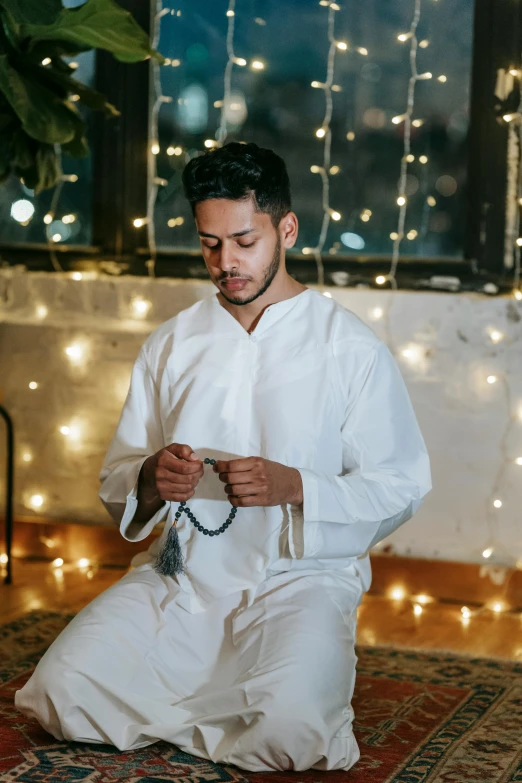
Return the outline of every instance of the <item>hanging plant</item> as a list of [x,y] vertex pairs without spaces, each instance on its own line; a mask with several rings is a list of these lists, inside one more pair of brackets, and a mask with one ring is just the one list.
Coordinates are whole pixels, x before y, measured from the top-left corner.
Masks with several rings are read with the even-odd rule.
[[0,182],[5,181],[12,172],[37,193],[56,184],[61,177],[60,150],[75,158],[86,157],[89,153],[86,124],[77,108],[77,102],[111,117],[119,115],[118,110],[99,92],[74,79],[74,70],[64,59],[95,48],[108,50],[120,61],[134,63],[153,57],[163,63],[164,58],[151,48],[147,34],[135,21],[131,15],[112,0],[89,0],[77,8],[63,8],[61,0],[0,0]]

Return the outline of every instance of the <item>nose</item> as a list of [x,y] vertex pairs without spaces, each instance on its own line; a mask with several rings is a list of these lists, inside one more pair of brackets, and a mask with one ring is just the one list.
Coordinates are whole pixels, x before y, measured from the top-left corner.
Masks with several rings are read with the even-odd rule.
[[234,251],[233,247],[224,242],[221,247],[219,259],[219,265],[222,271],[228,273],[238,269],[239,263],[235,257]]

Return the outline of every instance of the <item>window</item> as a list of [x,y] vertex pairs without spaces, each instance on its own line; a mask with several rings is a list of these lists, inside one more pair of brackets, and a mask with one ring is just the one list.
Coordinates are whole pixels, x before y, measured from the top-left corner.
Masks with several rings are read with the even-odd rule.
[[[229,140],[248,140],[274,149],[287,161],[294,198],[294,208],[300,220],[299,249],[317,246],[323,220],[321,167],[326,139],[320,135],[324,116],[330,30],[338,44],[333,54],[331,153],[328,174],[332,215],[324,247],[324,254],[390,254],[398,217],[398,184],[404,145],[404,122],[410,73],[410,28],[414,3],[409,0],[378,0],[347,4],[336,13],[314,0],[288,0],[264,3],[252,1],[235,5],[233,46],[237,61],[232,68],[231,91],[225,111]],[[425,0],[417,29],[418,46],[416,58],[418,73],[433,75],[416,83],[410,158],[406,179],[407,213],[402,255],[462,258],[464,245],[467,144],[473,24],[472,0]],[[156,206],[156,232],[159,247],[199,247],[190,212],[181,193],[180,173],[188,156],[210,145],[221,122],[228,25],[226,0],[209,3],[182,3],[180,10],[162,18],[159,48],[172,64],[161,69],[162,93],[174,99],[160,111],[158,173],[169,182]]]
[[[35,196],[34,191],[28,188],[13,176],[0,186],[0,235],[4,243],[45,243],[49,236],[56,244],[89,245],[92,241],[91,207],[92,197],[92,158],[75,159],[63,154],[62,161],[63,174],[78,178],[73,181],[65,181],[62,186],[55,219],[46,224],[45,219],[49,212],[53,195],[53,190],[46,190]],[[94,81],[95,55],[92,50],[67,59],[69,63],[77,64],[75,76],[80,82],[92,86]],[[64,0],[63,4],[69,8],[82,4],[77,0]],[[89,115],[80,107],[81,115],[89,121]]]

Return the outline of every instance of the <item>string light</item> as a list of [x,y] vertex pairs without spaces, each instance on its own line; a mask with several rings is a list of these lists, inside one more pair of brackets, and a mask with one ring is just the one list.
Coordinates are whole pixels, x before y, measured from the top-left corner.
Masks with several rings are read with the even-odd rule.
[[52,566],[55,568],[59,568],[64,565],[64,560],[61,558],[56,558],[56,559],[52,561]]
[[[172,97],[164,95],[161,88],[160,63],[155,57],[151,59],[153,94],[154,98],[149,118],[149,139],[151,139],[147,161],[147,214],[145,220],[139,219],[133,221],[135,227],[139,228],[146,224],[147,234],[148,257],[146,264],[149,276],[154,277],[157,257],[156,235],[154,217],[158,188],[167,184],[167,181],[158,177],[156,156],[161,152],[158,140],[159,130],[159,113],[162,105],[172,102]],[[152,35],[151,48],[157,50],[160,36],[161,20],[164,16],[171,13],[169,8],[163,8],[162,0],[156,0],[154,16],[152,26]],[[167,64],[172,65],[173,60]]]
[[245,66],[248,62],[243,58],[236,57],[234,50],[235,14],[235,0],[229,0],[229,4],[227,12],[228,22],[226,40],[226,49],[228,57],[224,73],[223,100],[220,117],[220,123],[216,133],[216,139],[222,146],[225,142],[228,134],[227,125],[227,115],[230,106],[232,94],[231,85],[233,66],[237,65],[241,67]]
[[339,4],[326,1],[320,4],[328,8],[327,33],[329,45],[327,57],[325,82],[313,81],[311,87],[323,89],[325,97],[325,114],[321,125],[315,132],[316,137],[324,140],[322,166],[314,167],[313,172],[321,175],[322,185],[322,200],[323,218],[320,232],[316,246],[308,250],[313,254],[316,262],[318,274],[318,285],[324,285],[324,268],[322,260],[322,255],[331,219],[337,221],[341,220],[341,214],[337,211],[332,209],[329,203],[329,181],[331,166],[331,130],[330,126],[333,110],[333,92],[338,92],[340,88],[334,84],[335,56],[337,51],[348,51],[348,43],[335,40],[335,14],[340,8]]

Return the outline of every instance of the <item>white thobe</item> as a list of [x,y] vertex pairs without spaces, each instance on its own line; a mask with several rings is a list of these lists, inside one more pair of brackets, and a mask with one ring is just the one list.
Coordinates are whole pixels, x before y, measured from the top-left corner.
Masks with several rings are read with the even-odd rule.
[[[257,771],[280,769],[349,769],[360,755],[353,734],[351,700],[355,679],[356,610],[371,581],[369,549],[414,515],[431,486],[429,458],[402,376],[387,346],[355,314],[308,288],[296,296],[269,306],[250,335],[212,294],[161,325],[145,340],[133,368],[128,396],[100,474],[102,501],[128,541],[143,541],[158,522],[165,522],[163,534],[133,560],[134,569],[81,612],[47,652],[27,686],[16,694],[17,707],[34,716],[56,737],[114,744],[121,749],[137,748],[162,738],[195,755]],[[143,527],[132,522],[137,506],[138,475],[145,458],[172,443],[189,444],[199,457],[226,460],[256,455],[298,469],[303,483],[303,504],[239,508],[231,527],[222,536],[203,536],[183,514],[177,527],[186,562],[186,573],[174,578],[159,576],[152,565],[173,521],[179,503],[167,502]],[[218,529],[231,509],[219,478],[208,465],[188,505],[204,527]]]

